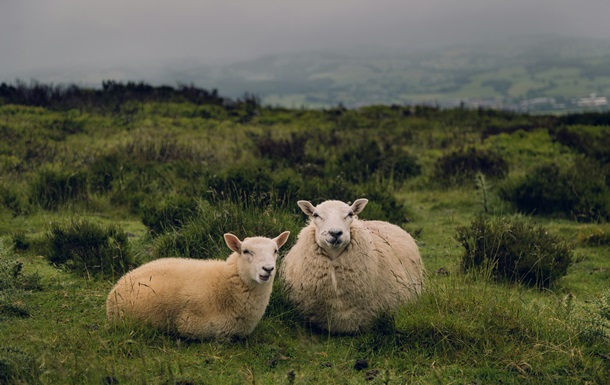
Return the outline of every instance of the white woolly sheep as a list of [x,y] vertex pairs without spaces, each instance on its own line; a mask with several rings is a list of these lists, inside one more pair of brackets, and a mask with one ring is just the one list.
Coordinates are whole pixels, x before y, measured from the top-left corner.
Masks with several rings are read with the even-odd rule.
[[314,207],[309,201],[298,201],[299,208],[311,218],[309,225],[302,229],[296,243],[282,261],[280,275],[289,299],[308,321],[333,333],[354,333],[364,330],[380,313],[391,311],[404,304],[417,298],[421,293],[423,281],[423,264],[415,241],[406,231],[388,222],[359,220],[356,215],[361,212],[368,203],[368,199],[358,199],[350,206],[344,202],[333,200],[324,202]]
[[110,292],[107,301],[107,317],[111,322],[123,318],[147,323],[156,327],[172,331],[189,338],[204,339],[224,339],[234,336],[242,337],[250,334],[261,319],[269,302],[273,284],[278,250],[288,239],[289,234],[287,230],[274,239],[262,237],[245,238],[243,242],[233,234],[224,234],[225,243],[234,252],[225,260],[203,260],[180,258],[164,258],[152,261],[141,266],[124,275]]

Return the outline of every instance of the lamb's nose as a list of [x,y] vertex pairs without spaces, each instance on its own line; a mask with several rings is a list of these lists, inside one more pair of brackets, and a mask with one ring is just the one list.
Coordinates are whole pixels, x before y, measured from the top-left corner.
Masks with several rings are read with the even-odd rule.
[[275,268],[276,267],[270,266],[265,266],[261,267],[268,273],[271,273]]
[[329,234],[335,238],[336,238],[340,237],[343,233],[344,232],[340,230],[332,231],[333,230],[329,231]]

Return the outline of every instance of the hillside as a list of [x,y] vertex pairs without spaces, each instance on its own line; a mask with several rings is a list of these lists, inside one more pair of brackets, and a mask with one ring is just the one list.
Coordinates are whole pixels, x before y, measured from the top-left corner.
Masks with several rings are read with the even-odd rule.
[[221,67],[203,68],[195,67],[163,73],[162,78],[187,82],[193,80],[196,84],[217,88],[227,95],[238,96],[246,91],[260,96],[265,103],[296,107],[327,107],[342,104],[352,107],[374,104],[437,104],[443,106],[456,106],[463,102],[470,106],[496,107],[521,111],[560,110],[566,111],[580,109],[576,101],[593,93],[601,96],[610,96],[610,42],[585,39],[531,36],[525,38],[421,50],[411,50],[407,48],[378,48],[363,47],[326,52],[308,52],[268,56]]
[[[230,98],[205,89],[107,81],[98,89],[31,84],[0,85],[0,277],[0,383],[15,384],[408,384],[606,384],[610,382],[610,291],[610,112],[598,112],[558,115],[534,115],[488,109],[385,105],[356,108],[295,109],[266,106],[255,97]],[[282,249],[278,265],[307,220],[295,203],[303,198],[316,204],[329,198],[350,201],[363,197],[370,199],[359,219],[387,220],[410,232],[416,239],[427,271],[424,291],[418,301],[382,315],[357,336],[323,332],[306,322],[289,301],[283,287],[276,280],[267,312],[251,336],[223,342],[190,340],[167,331],[128,321],[113,326],[106,321],[105,299],[117,279],[131,268],[160,257],[226,258],[229,253],[222,234],[275,236],[285,229],[292,233]]]

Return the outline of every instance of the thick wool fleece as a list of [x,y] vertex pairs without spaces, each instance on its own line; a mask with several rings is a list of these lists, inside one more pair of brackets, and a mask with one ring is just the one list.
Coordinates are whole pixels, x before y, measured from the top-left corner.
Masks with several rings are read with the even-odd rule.
[[225,261],[172,258],[164,258],[147,263],[123,276],[109,294],[107,301],[107,315],[109,320],[124,318],[147,322],[154,326],[176,332],[186,337],[201,339],[223,339],[232,336],[245,336],[252,332],[262,317],[269,302],[273,280],[261,285],[251,281],[246,272],[240,254],[234,253]]
[[297,242],[282,261],[281,276],[289,299],[308,320],[320,327],[335,333],[354,333],[366,328],[376,316],[385,311],[390,311],[418,297],[422,290],[423,276],[423,264],[416,244],[412,237],[398,226],[383,221],[372,221],[354,220],[350,229],[351,241],[344,252],[334,260],[329,259],[315,241],[315,226],[312,222],[300,232]]

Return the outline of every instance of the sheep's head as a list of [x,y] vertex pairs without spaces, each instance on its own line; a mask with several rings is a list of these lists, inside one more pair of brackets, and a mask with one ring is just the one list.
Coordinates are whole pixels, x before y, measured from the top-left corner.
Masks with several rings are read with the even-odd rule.
[[273,239],[262,237],[256,237],[246,238],[242,241],[235,235],[228,233],[224,234],[224,238],[227,245],[233,251],[238,253],[242,261],[246,262],[243,269],[246,276],[253,281],[261,284],[273,281],[278,253],[279,248],[287,241],[290,231],[282,232],[278,237]]
[[309,201],[298,201],[298,205],[304,213],[309,216],[316,229],[315,236],[317,244],[322,248],[332,260],[339,256],[351,241],[350,231],[350,227],[356,215],[362,211],[368,202],[368,199],[357,199],[351,206],[341,201],[333,200],[326,201],[314,207]]

